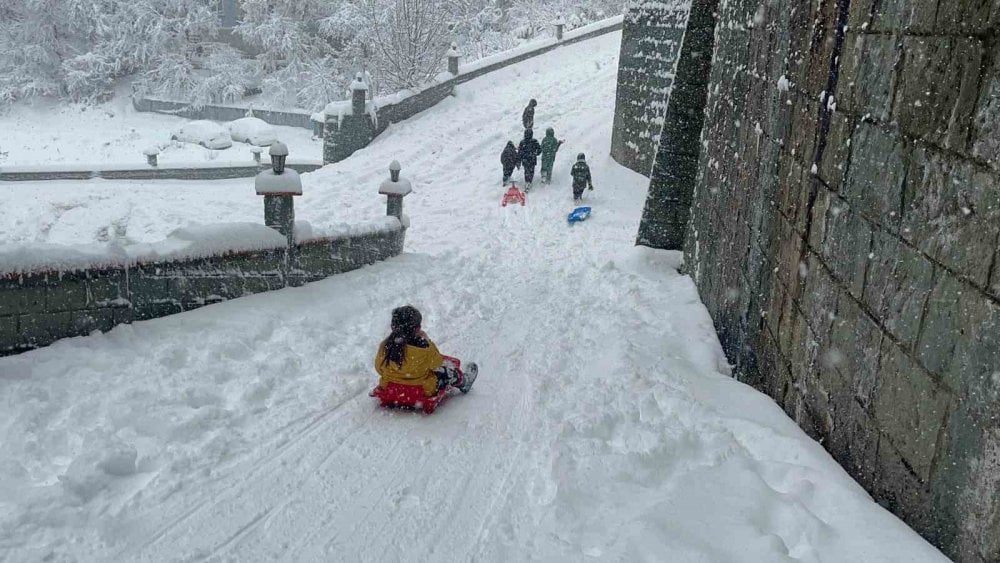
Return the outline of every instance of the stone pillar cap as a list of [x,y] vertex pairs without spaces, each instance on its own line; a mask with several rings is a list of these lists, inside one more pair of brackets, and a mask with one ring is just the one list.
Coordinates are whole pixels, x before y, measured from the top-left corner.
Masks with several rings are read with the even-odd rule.
[[565,25],[565,21],[561,13],[557,15],[557,16],[553,23],[557,25]]
[[412,189],[410,181],[401,177],[398,181],[394,182],[391,179],[383,181],[379,189],[379,195],[405,196],[412,192]]
[[296,196],[302,195],[302,187],[301,180],[298,173],[294,169],[286,168],[282,174],[275,174],[272,169],[266,169],[257,174],[255,181],[255,190],[258,195],[273,195]]
[[363,90],[368,90],[368,87],[364,80],[362,73],[359,72],[351,83],[350,88],[352,91]]
[[401,166],[398,160],[394,160],[390,163],[389,167],[389,171],[399,171],[401,170]]
[[146,148],[142,151],[144,155],[149,156],[158,155],[160,151],[159,147],[158,147],[152,146],[154,147],[148,147]]
[[460,56],[456,43],[452,42],[449,51],[447,52],[447,56],[452,57],[456,57]]
[[277,141],[270,146],[269,153],[270,156],[288,156],[289,152],[287,145],[279,141]]

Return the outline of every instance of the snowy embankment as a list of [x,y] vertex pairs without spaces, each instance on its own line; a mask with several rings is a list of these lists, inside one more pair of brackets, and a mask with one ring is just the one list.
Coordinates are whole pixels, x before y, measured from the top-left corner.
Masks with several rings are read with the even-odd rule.
[[[297,216],[320,225],[385,213],[375,192],[391,160],[399,159],[416,190],[404,204],[411,221],[404,256],[303,287],[249,297],[54,345],[0,361],[0,560],[66,560],[509,561],[945,561],[937,551],[877,504],[768,398],[731,379],[710,319],[690,279],[677,273],[679,254],[632,247],[647,182],[608,159],[619,34],[612,34],[511,67],[460,87],[456,97],[392,129],[347,161],[304,176],[305,194],[297,203]],[[392,307],[409,302],[423,309],[426,329],[444,352],[481,363],[480,377],[471,393],[448,402],[432,417],[377,409],[366,393],[374,382],[371,361]],[[76,217],[80,227],[108,224],[103,206],[134,207],[129,233],[163,232],[208,217],[257,218],[261,204],[245,190],[200,188],[206,198],[194,205],[194,191],[160,192],[90,184],[76,202],[96,217]],[[529,193],[527,207],[500,208],[499,153],[507,139],[519,137],[520,110],[529,96],[540,100],[535,122],[568,140],[556,162],[556,183]],[[568,228],[565,216],[572,207],[567,171],[577,152],[588,154],[597,190],[586,195],[595,212],[587,222]],[[68,195],[41,192],[37,201],[59,201]]]

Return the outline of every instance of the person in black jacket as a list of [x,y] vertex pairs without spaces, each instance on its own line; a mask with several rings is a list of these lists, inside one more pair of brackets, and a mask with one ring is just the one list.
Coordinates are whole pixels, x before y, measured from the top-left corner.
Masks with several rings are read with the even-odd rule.
[[531,99],[526,107],[523,112],[522,117],[522,122],[525,129],[533,129],[534,114],[537,103],[535,99]]
[[573,179],[572,187],[573,191],[574,201],[580,200],[585,188],[593,189],[592,179],[589,167],[586,162],[584,153],[579,153],[576,162],[571,169],[571,175]]
[[518,148],[521,164],[524,170],[524,178],[527,188],[531,188],[535,167],[537,162],[537,158],[541,150],[539,142],[533,138],[533,133],[531,128],[525,130],[524,137]]
[[516,148],[511,140],[507,144],[502,153],[500,159],[503,170],[503,185],[507,185],[513,172],[516,167],[520,166],[520,158]]

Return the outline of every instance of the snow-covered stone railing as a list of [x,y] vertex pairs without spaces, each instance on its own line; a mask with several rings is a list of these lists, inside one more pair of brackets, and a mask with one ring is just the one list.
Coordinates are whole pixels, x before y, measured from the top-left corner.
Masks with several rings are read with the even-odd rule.
[[308,283],[398,255],[402,251],[407,219],[387,216],[368,223],[335,226],[321,230],[302,222],[295,223],[295,246],[289,246],[287,236],[258,223],[237,223],[198,226],[177,230],[166,239],[157,243],[77,245],[23,244],[0,246],[0,355],[16,353],[44,346],[63,338],[111,330],[115,325],[160,317],[243,296]]
[[310,112],[305,110],[294,110],[284,111],[254,108],[232,104],[217,104],[194,106],[188,102],[168,100],[150,97],[133,96],[132,105],[139,112],[152,112],[178,116],[193,119],[206,119],[214,121],[226,122],[235,120],[246,116],[248,110],[252,110],[253,116],[259,118],[272,125],[297,127],[309,129],[313,127],[310,117]]
[[[105,179],[156,180],[210,180],[251,177],[255,176],[261,169],[261,164],[253,161],[241,161],[227,162],[214,161],[210,162],[194,162],[187,164],[173,164],[169,167],[134,165],[89,167],[76,164],[28,166],[12,166],[0,167],[0,181],[83,180],[97,178]],[[286,166],[300,173],[311,172],[321,167],[323,163],[313,160],[290,160]]]
[[[402,91],[367,102],[364,111],[359,115],[352,106],[351,100],[332,102],[324,110],[313,115],[314,121],[324,122],[324,163],[339,162],[364,147],[393,123],[398,123],[432,107],[450,95],[455,86],[508,66],[549,52],[562,46],[579,42],[620,30],[623,22],[623,16],[618,16],[565,32],[561,40],[550,38],[528,44],[466,64],[457,64],[457,73],[441,72],[430,82],[421,87]],[[355,79],[351,87],[352,94],[360,87]]]

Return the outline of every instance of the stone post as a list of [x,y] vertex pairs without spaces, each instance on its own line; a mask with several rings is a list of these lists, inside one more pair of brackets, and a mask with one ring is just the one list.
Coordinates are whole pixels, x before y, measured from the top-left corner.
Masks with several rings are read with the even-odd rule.
[[451,45],[451,47],[447,53],[448,63],[448,72],[452,74],[453,76],[458,75],[459,69],[458,65],[459,63],[459,58],[460,54],[457,48],[457,45],[453,42]]
[[352,113],[356,116],[364,116],[366,112],[366,100],[368,87],[363,78],[363,74],[359,72],[350,86],[352,94]]
[[260,165],[261,163],[261,156],[262,148],[254,146],[249,149],[251,150],[254,162]]
[[565,24],[565,20],[561,14],[559,14],[553,23],[555,27],[556,39],[558,41],[563,41],[563,36]]
[[413,191],[410,183],[407,179],[400,177],[401,166],[399,162],[394,160],[389,167],[390,175],[390,179],[385,181],[380,185],[379,194],[387,195],[387,215],[397,217],[401,222],[403,219],[403,198]]
[[143,154],[146,156],[148,164],[153,167],[158,167],[158,157],[159,149],[156,147],[151,147],[143,150]]
[[284,143],[276,142],[271,147],[269,151],[272,162],[272,168],[261,171],[255,178],[255,189],[257,194],[264,196],[264,215],[265,225],[272,228],[286,236],[289,254],[293,251],[295,245],[294,230],[294,210],[293,197],[302,195],[301,179],[295,170],[285,168],[285,163],[288,153],[288,148]]

